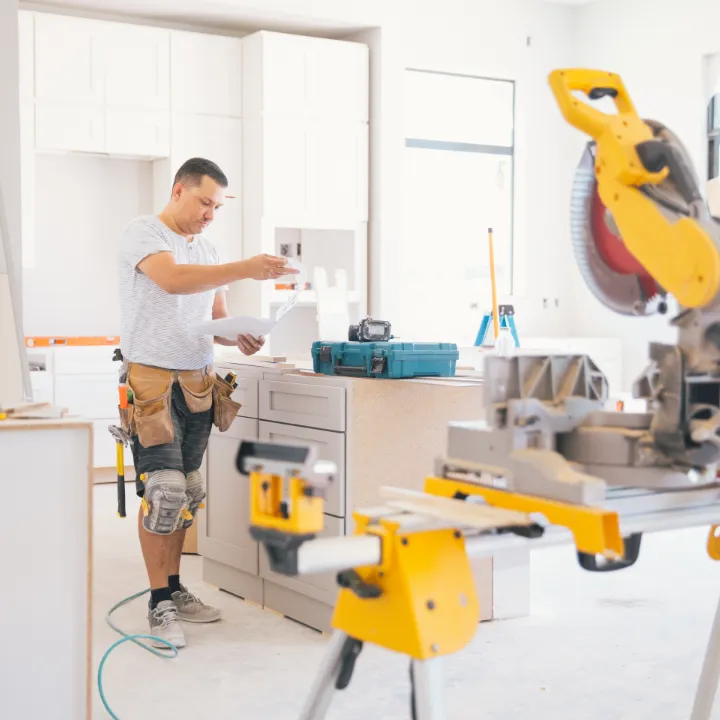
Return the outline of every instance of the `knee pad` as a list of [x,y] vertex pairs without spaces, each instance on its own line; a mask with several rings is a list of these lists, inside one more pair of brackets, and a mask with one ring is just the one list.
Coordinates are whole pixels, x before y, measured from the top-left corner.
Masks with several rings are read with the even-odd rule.
[[206,492],[200,471],[195,469],[186,475],[186,500],[188,504],[188,510],[191,517],[184,519],[181,527],[186,528],[190,527],[194,520],[196,514],[206,496]]
[[169,535],[180,527],[183,521],[182,514],[188,510],[188,501],[186,495],[186,479],[184,473],[174,470],[159,470],[148,473],[145,485],[143,501],[143,525],[148,532],[161,535]]

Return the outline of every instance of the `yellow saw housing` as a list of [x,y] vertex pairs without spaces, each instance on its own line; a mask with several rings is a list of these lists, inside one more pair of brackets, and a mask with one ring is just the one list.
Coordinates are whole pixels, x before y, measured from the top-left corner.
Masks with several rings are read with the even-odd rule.
[[[605,71],[581,69],[561,69],[550,73],[549,83],[563,115],[568,122],[594,139],[596,143],[595,174],[600,198],[611,214],[628,250],[666,291],[672,294],[683,307],[694,308],[706,307],[716,298],[720,289],[720,254],[713,238],[694,217],[686,216],[670,219],[655,200],[642,191],[642,186],[659,185],[668,179],[670,172],[668,166],[656,168],[641,157],[639,150],[656,139],[651,127],[639,117],[619,75]],[[614,115],[604,113],[578,98],[574,93],[579,91],[591,99],[612,97],[618,113]]]

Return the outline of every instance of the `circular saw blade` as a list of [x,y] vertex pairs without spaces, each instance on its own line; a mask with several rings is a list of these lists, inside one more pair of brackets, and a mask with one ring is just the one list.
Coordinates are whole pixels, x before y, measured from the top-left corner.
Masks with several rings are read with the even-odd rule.
[[595,142],[588,144],[577,169],[573,185],[571,207],[571,236],[574,254],[584,280],[595,296],[605,305],[619,314],[637,316],[651,315],[665,310],[665,292],[626,247],[609,212],[599,196],[595,171]]

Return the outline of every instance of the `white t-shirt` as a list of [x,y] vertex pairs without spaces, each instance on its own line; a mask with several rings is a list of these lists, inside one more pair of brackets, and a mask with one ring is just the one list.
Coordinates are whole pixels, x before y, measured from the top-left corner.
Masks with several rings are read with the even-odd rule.
[[[177,264],[219,265],[218,253],[210,241],[201,236],[195,236],[191,242],[171,230],[156,216],[145,216],[130,223],[123,233],[120,246],[120,276],[121,352],[127,361],[175,370],[197,370],[213,363],[213,337],[195,335],[191,329],[193,324],[211,319],[215,290],[189,295],[168,294],[136,267],[147,256],[161,252],[172,251]],[[217,290],[228,290],[224,287]]]

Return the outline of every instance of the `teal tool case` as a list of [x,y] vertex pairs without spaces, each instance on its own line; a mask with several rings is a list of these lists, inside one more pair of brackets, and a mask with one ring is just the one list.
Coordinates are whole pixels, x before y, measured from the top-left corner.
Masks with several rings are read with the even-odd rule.
[[422,377],[450,377],[455,375],[456,365],[459,355],[457,345],[450,343],[374,342],[339,342],[315,341],[312,347],[313,366],[314,372],[319,374],[358,377],[396,379]]

